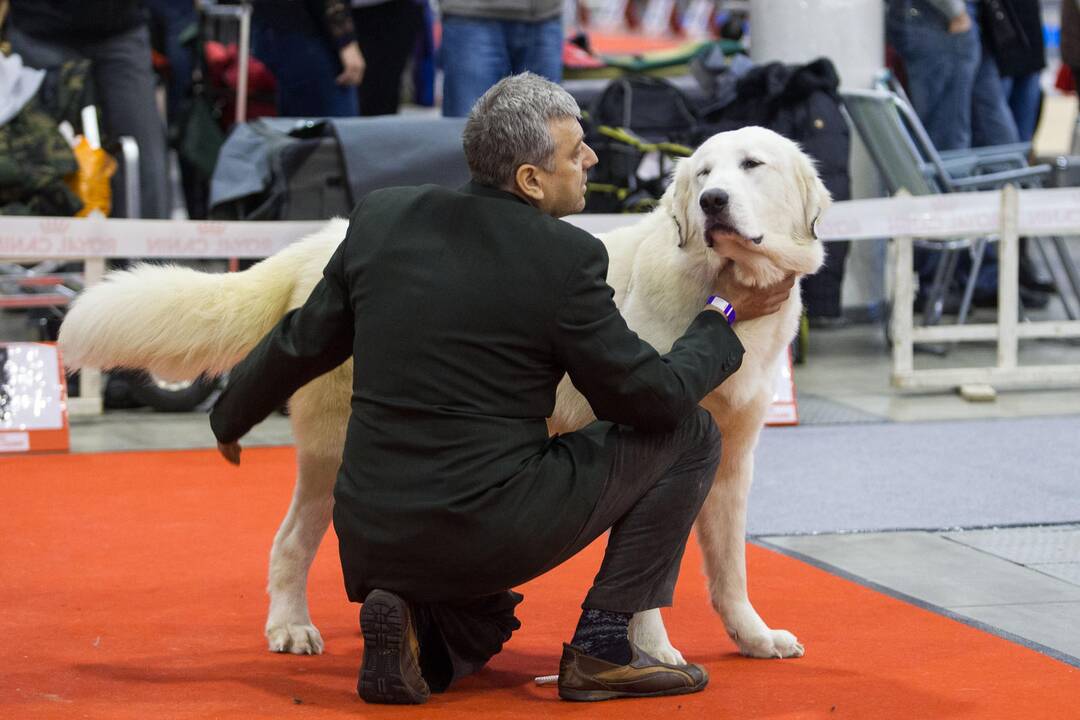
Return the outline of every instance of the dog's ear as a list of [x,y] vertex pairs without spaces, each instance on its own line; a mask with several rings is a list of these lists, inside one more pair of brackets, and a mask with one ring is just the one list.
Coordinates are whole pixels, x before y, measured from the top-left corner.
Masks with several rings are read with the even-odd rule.
[[797,235],[808,240],[818,239],[816,225],[821,215],[831,204],[831,195],[821,180],[811,159],[801,152],[796,167],[803,206],[803,227]]
[[673,181],[667,188],[661,201],[661,206],[665,207],[671,214],[678,229],[678,247],[683,248],[692,240],[696,239],[703,231],[699,223],[692,223],[690,216],[691,203],[694,202],[691,164],[688,158],[680,160],[676,163]]

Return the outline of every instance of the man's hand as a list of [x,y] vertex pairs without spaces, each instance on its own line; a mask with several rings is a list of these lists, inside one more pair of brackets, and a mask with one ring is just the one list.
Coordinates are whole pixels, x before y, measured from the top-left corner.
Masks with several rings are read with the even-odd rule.
[[954,17],[949,21],[948,30],[949,34],[957,34],[966,32],[972,28],[972,20],[966,11]]
[[[714,285],[714,293],[728,301],[735,308],[736,322],[745,321],[777,312],[790,295],[796,279],[794,274],[789,275],[773,285],[764,287],[748,287],[738,282],[734,275],[734,263],[728,263],[718,275]],[[718,309],[706,306],[718,312]]]
[[218,449],[223,458],[231,464],[238,466],[240,464],[241,448],[239,442],[225,443],[218,442]]
[[339,55],[344,70],[336,79],[337,85],[348,85],[355,86],[361,84],[366,68],[366,63],[357,43],[353,42],[341,48]]

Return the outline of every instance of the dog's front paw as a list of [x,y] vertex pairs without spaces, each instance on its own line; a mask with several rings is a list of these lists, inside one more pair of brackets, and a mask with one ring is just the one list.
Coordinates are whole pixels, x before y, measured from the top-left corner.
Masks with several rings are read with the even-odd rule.
[[270,651],[278,653],[290,653],[300,655],[316,655],[322,653],[324,646],[321,635],[316,627],[310,624],[285,624],[266,627],[266,635]]
[[804,653],[804,648],[792,633],[785,630],[775,630],[767,629],[765,633],[744,636],[734,635],[733,638],[737,644],[741,653],[746,656],[760,658],[779,658],[802,657]]
[[681,653],[668,642],[661,646],[648,648],[640,645],[637,646],[656,659],[664,663],[675,665],[684,665],[686,662]]
[[671,644],[658,609],[653,609],[636,614],[630,624],[628,631],[629,640],[642,650],[658,660],[665,663],[678,665],[685,664],[682,654]]

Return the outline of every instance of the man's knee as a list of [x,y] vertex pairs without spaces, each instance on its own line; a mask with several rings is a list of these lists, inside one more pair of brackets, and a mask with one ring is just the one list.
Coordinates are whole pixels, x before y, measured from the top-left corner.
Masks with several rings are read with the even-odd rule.
[[702,504],[710,490],[721,455],[721,434],[711,414],[699,406],[686,421],[693,439],[689,452],[700,463],[701,471],[699,478],[698,495]]
[[721,451],[721,434],[711,413],[699,406],[691,416],[690,420],[693,425],[693,431],[696,442],[696,446],[708,451],[711,460],[719,461]]

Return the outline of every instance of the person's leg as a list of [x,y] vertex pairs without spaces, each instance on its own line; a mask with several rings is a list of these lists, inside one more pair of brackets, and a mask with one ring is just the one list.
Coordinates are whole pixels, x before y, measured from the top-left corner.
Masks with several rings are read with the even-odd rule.
[[[552,561],[535,573],[541,575],[575,555],[611,528],[604,561],[584,602],[576,640],[586,643],[597,657],[625,658],[631,651],[626,633],[630,616],[637,611],[670,605],[689,531],[710,488],[720,457],[720,435],[709,413],[699,408],[673,431],[665,433],[646,433],[620,426],[602,436],[612,444],[612,464],[599,499],[584,527]],[[433,691],[442,691],[453,681],[482,668],[519,625],[512,612],[522,596],[509,591],[482,598],[454,603],[411,603],[417,618],[421,668]],[[592,611],[604,611],[599,623],[587,621]]]
[[1013,118],[1016,124],[1019,138],[1021,142],[1031,142],[1037,127],[1039,118],[1042,92],[1039,82],[1039,72],[1013,78],[1002,78],[1003,90],[1007,99]]
[[335,79],[341,72],[340,62],[323,39],[305,34],[271,27],[255,22],[252,29],[252,53],[269,68],[277,83],[277,102],[279,115],[286,117],[347,117],[357,115],[357,100],[355,87],[336,85]]
[[172,126],[179,120],[181,111],[188,99],[192,82],[193,62],[191,49],[181,41],[181,34],[198,21],[194,4],[172,0],[146,0],[146,6],[152,18],[160,24],[163,40],[163,51],[169,62],[169,78],[166,87],[166,106],[168,123]]
[[[165,124],[157,108],[154,76],[152,68],[148,27],[143,25],[107,39],[85,45],[84,52],[91,58],[93,75],[104,121],[104,131],[114,138],[131,135],[138,144],[141,218],[168,218],[171,214],[170,192]],[[116,214],[127,215],[120,173],[113,180],[113,207]]]
[[951,35],[943,28],[925,21],[911,21],[908,25],[901,52],[907,69],[909,97],[916,112],[922,121],[937,150],[959,149],[970,146],[971,100],[971,87],[978,59],[977,48],[973,31]]
[[971,118],[972,126],[972,147],[979,147],[1020,142],[1017,127],[1002,90],[1002,86],[995,59],[983,49],[973,85]]
[[476,100],[489,88],[501,79],[512,72],[503,23],[499,21],[447,15],[442,20],[441,63],[444,72],[442,114],[447,117],[466,117]]
[[79,59],[85,57],[80,51],[72,47],[26,34],[21,31],[9,22],[7,30],[8,36],[13,52],[19,54],[24,64],[29,67],[41,69],[51,69],[57,67],[67,60]]
[[561,18],[557,17],[552,19],[535,23],[523,22],[513,23],[511,30],[511,72],[515,74],[528,71],[538,74],[554,82],[561,82],[563,69],[562,52],[564,41],[564,32]]
[[392,0],[373,6],[354,8],[352,12],[358,41],[366,63],[366,68],[363,81],[358,90],[360,114],[366,116],[397,114],[399,107],[402,76],[406,63],[416,45],[423,26],[423,8],[414,0]]

